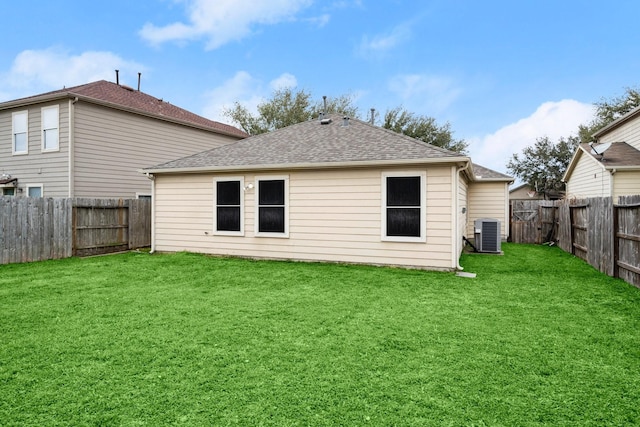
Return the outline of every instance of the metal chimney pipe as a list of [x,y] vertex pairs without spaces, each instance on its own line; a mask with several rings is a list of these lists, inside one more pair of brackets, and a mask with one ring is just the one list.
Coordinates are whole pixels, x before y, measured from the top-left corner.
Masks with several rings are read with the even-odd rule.
[[116,76],[116,83],[117,85],[121,84],[119,82],[119,70],[117,69],[115,70]]
[[323,96],[324,112],[326,115],[327,111],[327,96],[325,96],[327,95]]
[[140,91],[141,77],[141,72],[138,72],[138,85],[137,90]]
[[374,125],[375,119],[375,108],[371,108],[371,117],[370,121],[371,125]]

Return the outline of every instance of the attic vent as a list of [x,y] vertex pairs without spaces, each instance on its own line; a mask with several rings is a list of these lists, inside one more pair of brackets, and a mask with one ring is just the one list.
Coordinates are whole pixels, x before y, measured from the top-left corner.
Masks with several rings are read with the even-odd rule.
[[327,119],[323,119],[320,121],[321,125],[327,125],[331,123],[332,121],[332,119],[330,118],[325,118]]
[[126,85],[119,85],[123,88],[129,91],[133,91],[132,92],[135,90],[131,87]]
[[475,246],[479,252],[492,253],[501,253],[500,228],[500,221],[496,219],[482,218],[484,219],[477,219],[474,224],[475,228],[474,234],[475,236]]
[[343,121],[342,126],[345,127],[349,126],[349,117],[345,116],[344,118],[343,116]]

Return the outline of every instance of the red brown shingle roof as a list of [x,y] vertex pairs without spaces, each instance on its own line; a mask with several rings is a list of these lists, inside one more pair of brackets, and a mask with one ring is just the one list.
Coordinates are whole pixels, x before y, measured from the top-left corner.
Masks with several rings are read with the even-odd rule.
[[188,111],[140,91],[135,90],[129,87],[102,80],[90,83],[11,101],[3,104],[15,104],[35,102],[42,98],[50,99],[56,96],[73,98],[78,97],[90,102],[95,101],[136,112],[172,121],[176,121],[234,136],[247,137],[246,133],[230,125],[211,120]]

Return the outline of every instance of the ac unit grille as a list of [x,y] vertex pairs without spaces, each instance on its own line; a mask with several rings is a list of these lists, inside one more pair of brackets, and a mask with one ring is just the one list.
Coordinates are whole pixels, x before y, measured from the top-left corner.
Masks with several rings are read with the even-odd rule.
[[500,221],[495,219],[480,219],[475,221],[475,239],[478,252],[486,252],[497,253],[501,252],[500,227]]

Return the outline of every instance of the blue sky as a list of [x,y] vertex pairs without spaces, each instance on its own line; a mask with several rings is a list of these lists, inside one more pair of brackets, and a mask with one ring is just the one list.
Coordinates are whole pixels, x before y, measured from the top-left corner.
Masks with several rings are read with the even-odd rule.
[[352,93],[363,119],[372,107],[382,113],[396,106],[451,124],[455,137],[467,140],[473,161],[505,173],[508,159],[542,135],[555,139],[575,133],[578,125],[590,121],[593,101],[623,95],[626,87],[637,88],[640,81],[640,37],[637,32],[640,3],[634,0],[612,2],[565,0],[508,1],[298,0],[118,0],[90,2],[25,0],[3,4],[0,22],[4,37],[0,46],[0,102],[102,79],[115,81],[115,68],[120,70],[120,82],[136,87],[138,72],[142,72],[141,90],[211,119],[226,121],[220,110],[238,101],[253,109],[277,87],[292,86],[311,92],[315,99]]

